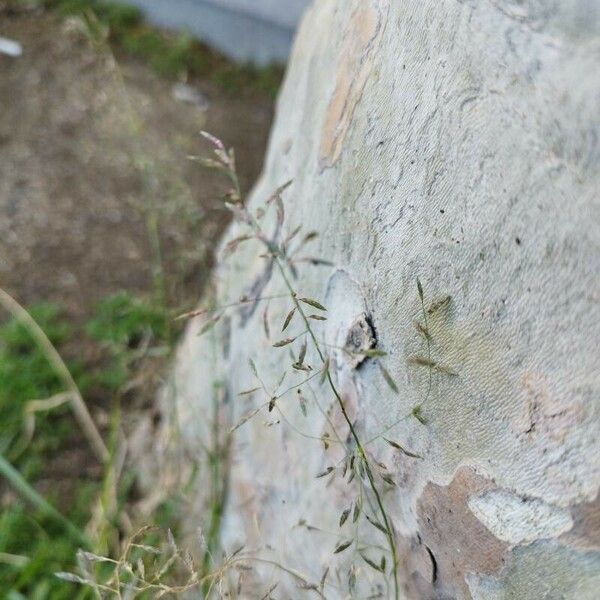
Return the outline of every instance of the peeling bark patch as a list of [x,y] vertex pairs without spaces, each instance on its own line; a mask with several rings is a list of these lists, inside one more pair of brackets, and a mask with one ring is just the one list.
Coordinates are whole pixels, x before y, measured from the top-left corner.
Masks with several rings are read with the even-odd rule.
[[513,428],[518,432],[532,438],[538,436],[542,436],[552,440],[556,443],[562,443],[566,436],[584,419],[584,410],[580,403],[571,401],[552,393],[552,386],[542,374],[534,371],[526,371],[522,377],[522,385],[525,392],[525,403],[523,411],[513,419]]
[[472,512],[497,538],[512,544],[530,543],[536,540],[556,537],[570,530],[573,526],[573,522],[570,512],[566,509],[548,504],[538,499],[525,498],[512,493],[507,490],[488,490],[482,494],[470,497],[468,501],[468,505]]
[[551,540],[543,540],[527,545],[514,547],[505,567],[499,575],[489,576],[472,573],[467,576],[472,598],[478,600],[597,600],[600,581],[600,553],[574,549]]
[[585,549],[600,550],[600,494],[592,502],[579,504],[575,506],[571,509],[571,514],[574,521],[574,526],[569,532],[561,536],[560,540],[572,546]]
[[479,476],[472,469],[464,467],[458,470],[452,482],[447,486],[441,486],[431,483],[427,484],[418,503],[418,516],[419,530],[424,544],[430,557],[435,557],[435,579],[431,575],[432,585],[431,594],[447,594],[464,598],[470,597],[465,577],[468,573],[489,574],[498,573],[504,565],[508,544],[491,533],[475,516],[468,507],[468,500],[471,495],[484,493],[494,487],[493,483]]
[[337,70],[335,89],[329,103],[322,132],[319,152],[321,168],[332,167],[339,158],[345,137],[352,119],[355,108],[360,99],[369,74],[383,33],[388,7],[388,0],[362,0],[354,12],[343,37],[343,43],[339,52],[340,60]]

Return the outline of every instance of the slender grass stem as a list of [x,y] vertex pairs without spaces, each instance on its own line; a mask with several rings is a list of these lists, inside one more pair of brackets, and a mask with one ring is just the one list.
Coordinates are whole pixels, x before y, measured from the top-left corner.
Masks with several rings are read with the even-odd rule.
[[[310,338],[322,364],[326,366],[326,358],[322,351],[318,340],[306,315],[283,265],[281,258],[281,251],[274,243],[267,240],[258,221],[244,206],[243,199],[232,155],[227,158],[223,159],[224,147],[222,143],[214,137],[212,141],[220,150],[221,161],[230,179],[234,186],[238,201],[245,210],[247,222],[254,231],[256,237],[264,243],[280,273],[292,300],[306,327],[306,332]],[[329,369],[327,368],[326,379],[347,424],[358,451],[360,459],[363,461],[369,484],[376,501],[386,533],[393,561],[392,572],[394,583],[394,599],[399,600],[398,569],[398,562],[397,551],[390,519],[385,508],[362,443],[346,410],[344,402],[332,379]],[[210,139],[212,137],[204,135]]]
[[16,491],[36,508],[46,515],[62,525],[66,532],[76,541],[88,549],[92,546],[89,541],[83,533],[70,521],[59,512],[42,497],[4,457],[0,454],[0,473]]
[[[394,583],[394,599],[398,600],[399,593],[397,567],[398,559],[394,536],[390,521],[374,479],[372,471],[363,446],[354,426],[347,413],[345,405],[328,369],[326,379],[332,391],[356,445],[360,456],[364,462],[366,474],[385,527],[393,561],[392,572]],[[304,322],[315,349],[322,363],[325,364],[326,360],[315,334],[284,268],[278,256],[275,261],[297,310]]]
[[91,416],[75,381],[60,355],[45,333],[25,308],[24,308],[4,290],[0,287],[0,304],[16,319],[25,327],[56,372],[71,395],[71,406],[75,416],[86,438],[100,462],[104,463],[109,460],[110,454]]

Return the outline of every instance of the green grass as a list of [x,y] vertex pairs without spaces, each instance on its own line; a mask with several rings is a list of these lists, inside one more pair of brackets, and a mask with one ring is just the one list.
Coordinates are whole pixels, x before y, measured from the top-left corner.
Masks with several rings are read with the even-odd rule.
[[[10,507],[3,509],[0,518],[0,552],[15,556],[23,557],[23,564],[13,565],[0,562],[0,589],[21,594],[24,599],[49,599],[56,600],[93,597],[85,590],[75,590],[72,585],[57,579],[54,574],[74,565],[77,545],[69,536],[65,535],[63,528],[40,512],[34,511],[20,502],[13,502]],[[71,516],[72,520],[84,524],[89,516],[84,511],[96,493],[95,485],[81,483]]]
[[[13,318],[0,324],[0,454],[15,468],[29,485],[45,494],[45,499],[60,511],[82,532],[91,518],[90,511],[102,490],[103,481],[91,479],[83,472],[68,474],[68,482],[63,485],[54,480],[42,486],[44,478],[52,476],[53,461],[72,444],[75,425],[68,404],[36,413],[34,437],[25,437],[24,430],[28,402],[34,399],[45,399],[63,391],[61,381],[26,329]],[[59,600],[92,598],[90,590],[55,578],[55,572],[76,570],[75,555],[80,543],[55,519],[43,511],[32,507],[0,476],[0,598],[15,600],[23,598]],[[118,397],[118,389],[131,377],[130,358],[144,340],[153,346],[164,342],[167,331],[167,317],[149,304],[126,293],[120,293],[102,300],[85,328],[88,343],[103,349],[105,356],[101,366],[90,373],[84,366],[71,362],[69,368],[83,393],[93,390],[96,397],[103,396],[109,410]],[[59,351],[72,341],[75,333],[54,305],[37,305],[29,311]],[[131,477],[126,473],[118,490],[124,497],[131,484]]]
[[121,292],[104,299],[98,304],[95,315],[88,323],[86,329],[91,338],[99,342],[106,343],[120,350],[137,346],[144,335],[150,335],[157,340],[164,340],[167,334],[167,316],[160,310],[150,304],[127,293]]
[[[69,437],[73,424],[67,405],[36,415],[36,431],[28,444],[23,431],[27,401],[47,398],[63,390],[59,378],[26,329],[13,318],[0,327],[0,421],[3,425],[0,431],[0,451],[20,472],[29,483],[34,485],[43,475],[49,463]],[[12,590],[8,598],[48,599],[87,598],[88,594],[73,595],[73,588],[55,579],[53,572],[73,563],[76,544],[58,523],[41,512],[30,509],[28,505],[2,482],[2,508],[0,512],[0,552],[7,556],[0,558],[0,590]],[[51,341],[60,348],[70,337],[71,331],[55,306],[40,305],[32,308],[31,314],[43,328]],[[82,482],[77,488],[77,496],[69,505],[69,518],[78,525],[84,526],[88,517],[84,508],[89,506],[90,496],[96,489],[92,482]],[[56,506],[57,498],[48,497],[49,502]],[[75,374],[81,370],[71,365]]]
[[145,24],[138,8],[97,0],[43,0],[45,5],[64,16],[84,16],[92,11],[98,21],[108,32],[108,40],[116,51],[122,51],[139,58],[151,65],[156,72],[162,76],[174,78],[184,75],[196,76],[211,80],[224,92],[234,95],[246,92],[267,94],[274,97],[280,85],[283,73],[282,67],[274,65],[266,68],[257,68],[250,65],[236,65],[223,57],[186,33],[174,34],[159,31]]
[[[44,355],[38,348],[25,328],[13,319],[0,327],[0,421],[4,424],[0,433],[0,451],[11,460],[16,460],[23,422],[26,401],[48,398],[62,390],[60,380]],[[65,321],[61,319],[57,308],[49,305],[39,305],[31,309],[31,315],[42,327],[54,345],[59,347],[66,342],[71,332]],[[61,438],[65,428],[61,423],[55,423],[50,419],[40,419],[38,433],[58,433],[57,438]],[[38,453],[53,452],[59,442],[55,439],[51,440],[42,435],[40,440],[34,441]],[[22,467],[33,475],[36,461],[25,461]],[[65,408],[58,408],[54,414],[63,414],[67,412]],[[76,365],[71,365],[75,373],[81,371]]]
[[168,318],[164,311],[155,308],[149,303],[123,292],[105,298],[98,304],[95,315],[86,326],[88,336],[104,348],[107,358],[104,365],[93,377],[94,382],[112,392],[116,392],[126,381],[129,375],[129,362],[134,352],[142,343],[165,344],[169,337]]

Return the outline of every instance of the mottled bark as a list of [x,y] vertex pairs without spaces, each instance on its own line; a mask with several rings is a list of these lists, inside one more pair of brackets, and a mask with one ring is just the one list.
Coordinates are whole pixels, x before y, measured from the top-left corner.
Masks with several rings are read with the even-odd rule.
[[[326,258],[335,266],[298,265],[297,290],[326,304],[328,321],[314,326],[331,359],[331,372],[353,424],[364,443],[382,434],[420,458],[411,457],[379,438],[367,445],[368,460],[385,464],[395,487],[378,478],[383,500],[395,530],[402,594],[409,598],[453,598],[535,600],[547,598],[597,599],[600,580],[598,491],[600,480],[599,374],[599,129],[600,99],[598,2],[590,1],[551,2],[495,0],[321,0],[308,12],[300,30],[278,106],[265,171],[249,202],[254,210],[285,180],[295,179],[284,195],[286,233],[298,225],[321,234],[305,254]],[[301,389],[309,408],[304,417],[295,392],[279,400],[273,413],[263,410],[234,433],[229,477],[230,490],[220,535],[228,550],[241,543],[318,583],[327,564],[332,566],[323,592],[327,598],[346,598],[350,565],[357,567],[357,597],[393,594],[383,578],[360,557],[358,548],[378,563],[386,538],[364,519],[338,527],[340,515],[359,495],[360,474],[348,485],[337,468],[331,477],[314,478],[354,449],[348,428],[329,390],[316,379]],[[287,368],[286,388],[306,375],[291,371],[288,348],[274,349],[290,300],[272,299],[268,311],[272,340],[263,332],[263,303],[244,315],[233,308],[209,337],[196,336],[202,320],[191,324],[180,349],[171,387],[164,396],[164,411],[178,424],[180,447],[204,464],[202,445],[208,438],[212,397],[219,393],[221,429],[225,430],[266,399],[259,393],[239,398],[238,392],[258,385],[247,363],[252,357],[269,391]],[[218,267],[216,303],[233,302],[264,277],[263,296],[286,292],[277,270],[266,271],[259,244],[249,241]],[[281,597],[311,597],[292,577],[259,565],[248,578],[264,592],[278,578]],[[385,350],[387,357],[349,360],[343,346]],[[357,540],[348,550],[332,556],[338,537]],[[200,470],[197,505],[203,505],[205,481]],[[398,394],[386,383],[381,363],[397,384]],[[325,445],[317,439],[326,434],[342,442]],[[417,287],[417,276],[422,283],[426,324]],[[291,321],[290,336],[302,329],[298,321]],[[316,354],[309,348],[308,363],[318,366]],[[420,420],[409,414],[421,405]]]

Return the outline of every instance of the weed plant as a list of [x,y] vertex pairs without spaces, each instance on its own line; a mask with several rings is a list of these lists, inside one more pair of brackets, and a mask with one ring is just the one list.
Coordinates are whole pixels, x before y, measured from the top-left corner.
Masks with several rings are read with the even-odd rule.
[[[199,160],[204,166],[222,171],[231,185],[224,197],[224,202],[238,223],[241,233],[225,245],[224,256],[236,252],[241,245],[251,240],[258,241],[262,247],[261,256],[279,275],[287,292],[273,296],[249,295],[223,305],[200,308],[180,315],[180,319],[203,318],[198,335],[208,333],[230,309],[267,300],[288,302],[281,328],[281,337],[272,344],[273,348],[290,356],[289,363],[274,390],[266,386],[253,359],[248,362],[257,386],[240,392],[240,396],[261,397],[256,406],[231,427],[225,443],[228,448],[236,431],[261,413],[279,413],[280,419],[306,438],[314,438],[299,431],[286,418],[281,406],[295,391],[301,411],[306,414],[307,401],[303,391],[317,380],[340,412],[350,433],[350,442],[344,442],[331,423],[332,433],[315,438],[326,451],[330,444],[342,444],[345,453],[343,459],[314,475],[318,479],[341,478],[355,496],[340,513],[338,542],[332,547],[332,555],[354,551],[347,574],[347,593],[354,594],[360,569],[354,561],[358,560],[380,575],[382,582],[378,587],[380,596],[398,599],[400,595],[396,533],[385,502],[386,491],[397,485],[387,467],[373,458],[369,447],[375,443],[385,443],[412,460],[421,460],[421,456],[385,435],[403,419],[414,419],[424,426],[428,423],[423,411],[430,399],[433,374],[456,376],[452,370],[436,362],[432,356],[429,318],[450,303],[448,297],[428,305],[421,282],[417,278],[415,287],[422,315],[414,322],[416,332],[424,342],[425,354],[410,357],[409,363],[428,371],[428,384],[422,400],[406,414],[373,438],[364,440],[348,414],[344,400],[331,374],[329,348],[321,339],[318,328],[327,319],[328,309],[320,300],[303,295],[299,287],[301,266],[329,264],[325,260],[305,256],[305,248],[319,233],[312,231],[301,234],[301,227],[290,227],[291,234],[283,236],[285,213],[283,194],[292,182],[283,183],[261,206],[252,210],[245,203],[239,186],[233,151],[212,135],[203,133],[214,147],[214,157]],[[125,556],[112,562],[111,577],[100,582],[87,571],[65,577],[87,586],[103,585],[102,591],[141,597],[150,591],[158,595],[170,593],[176,596],[196,589],[208,598],[214,593],[236,597],[253,592],[244,591],[242,572],[264,561],[292,576],[299,588],[325,598],[329,586],[327,569],[318,583],[287,565],[266,560],[242,546],[232,553],[218,556],[218,532],[221,507],[217,498],[216,538],[209,546],[202,535],[203,559],[198,562],[191,555],[179,549],[172,538],[170,555],[152,563],[151,576],[146,562],[138,564]],[[386,353],[374,345],[366,348],[343,350],[353,358],[377,361],[382,377],[393,393],[399,393],[397,385],[383,363]],[[367,543],[358,536],[358,525],[361,521],[384,537],[385,545]],[[275,211],[276,236],[269,236],[261,223],[269,210]],[[182,563],[177,584],[160,579],[177,563]],[[281,385],[288,369],[301,375],[300,381],[283,389]],[[223,470],[228,466],[226,453],[213,452],[212,457],[224,461]],[[269,318],[264,314],[265,334],[270,337]],[[269,599],[277,583],[263,597]],[[215,521],[211,520],[211,535],[215,533]]]
[[[239,395],[264,398],[232,427],[223,441],[217,434],[208,455],[212,473],[200,474],[214,481],[207,539],[199,532],[195,554],[179,547],[171,530],[176,531],[177,516],[173,514],[162,520],[162,530],[147,525],[118,545],[106,544],[106,527],[117,527],[124,506],[123,491],[105,514],[110,523],[96,528],[94,541],[85,533],[78,537],[27,486],[34,486],[45,465],[36,444],[55,444],[51,451],[60,452],[61,437],[56,426],[51,427],[52,435],[42,436],[46,423],[39,423],[36,435],[23,440],[15,434],[32,396],[55,398],[61,391],[61,381],[30,338],[30,332],[11,321],[1,331],[4,370],[0,370],[0,381],[9,381],[1,406],[14,426],[3,440],[3,455],[11,459],[3,474],[11,482],[10,465],[14,462],[24,483],[15,482],[14,489],[36,505],[40,514],[30,514],[16,497],[10,498],[0,524],[0,566],[0,576],[15,593],[62,599],[74,583],[79,597],[134,598],[183,597],[191,593],[208,598],[216,594],[238,596],[244,593],[243,573],[259,563],[267,563],[288,574],[300,588],[325,598],[329,586],[327,569],[318,583],[287,565],[265,559],[243,546],[228,554],[219,549],[219,534],[227,477],[228,453],[234,433],[261,412],[278,412],[283,422],[288,422],[281,408],[291,392],[296,392],[300,409],[305,413],[308,402],[302,391],[318,380],[341,414],[350,433],[351,442],[344,442],[335,430],[316,439],[326,450],[331,443],[344,447],[344,457],[314,476],[319,479],[341,478],[355,496],[339,514],[339,535],[331,555],[354,551],[347,575],[347,590],[352,596],[360,570],[354,560],[358,560],[381,576],[380,594],[397,599],[400,595],[396,533],[386,505],[386,491],[397,485],[385,464],[376,461],[369,450],[373,443],[384,443],[413,460],[423,458],[386,436],[398,421],[371,439],[363,439],[347,412],[345,402],[331,374],[329,348],[317,330],[327,318],[328,308],[318,299],[301,294],[300,267],[328,264],[325,260],[305,256],[305,248],[319,233],[295,227],[283,238],[285,215],[283,195],[292,182],[284,183],[261,206],[251,212],[241,195],[233,153],[219,139],[204,133],[215,149],[213,158],[201,159],[202,165],[222,171],[231,184],[223,199],[243,232],[225,245],[225,254],[233,253],[244,243],[253,239],[262,245],[262,256],[279,275],[286,292],[275,296],[247,296],[224,305],[201,308],[180,315],[179,319],[204,318],[199,334],[208,333],[229,309],[270,299],[289,303],[280,329],[282,337],[273,343],[273,349],[290,355],[289,363],[275,390],[267,389],[252,358],[249,367],[258,385]],[[105,299],[87,326],[88,334],[110,352],[109,369],[96,381],[116,391],[128,379],[132,353],[160,346],[169,335],[168,317],[162,309],[121,294]],[[410,364],[428,371],[428,383],[422,400],[400,419],[415,419],[424,426],[428,423],[423,410],[430,400],[433,375],[457,376],[453,370],[436,362],[432,352],[429,318],[449,305],[449,296],[428,305],[421,282],[416,279],[416,288],[422,316],[414,326],[424,345],[425,354],[409,357]],[[52,307],[40,307],[32,311],[45,328],[52,343],[61,346],[69,332]],[[93,485],[80,487],[68,525],[83,532],[90,494],[106,496],[106,490]],[[342,350],[351,356],[378,362],[382,378],[394,394],[399,389],[384,364],[386,353],[373,345],[366,348]],[[384,537],[385,545],[365,543],[358,535],[358,523],[363,522]],[[35,524],[22,545],[15,544],[14,527],[24,526],[28,518]],[[277,235],[270,237],[261,222],[269,210],[274,210]],[[42,418],[62,422],[64,406],[51,404]],[[298,383],[281,390],[281,384],[288,368],[302,377]],[[64,548],[64,556],[58,552],[47,562],[49,536]],[[91,385],[81,369],[74,366],[82,388]],[[115,474],[108,468],[104,486]],[[212,419],[217,422],[218,399]],[[271,597],[274,586],[263,597]],[[20,373],[21,360],[27,363]],[[20,397],[21,405],[11,402]]]

